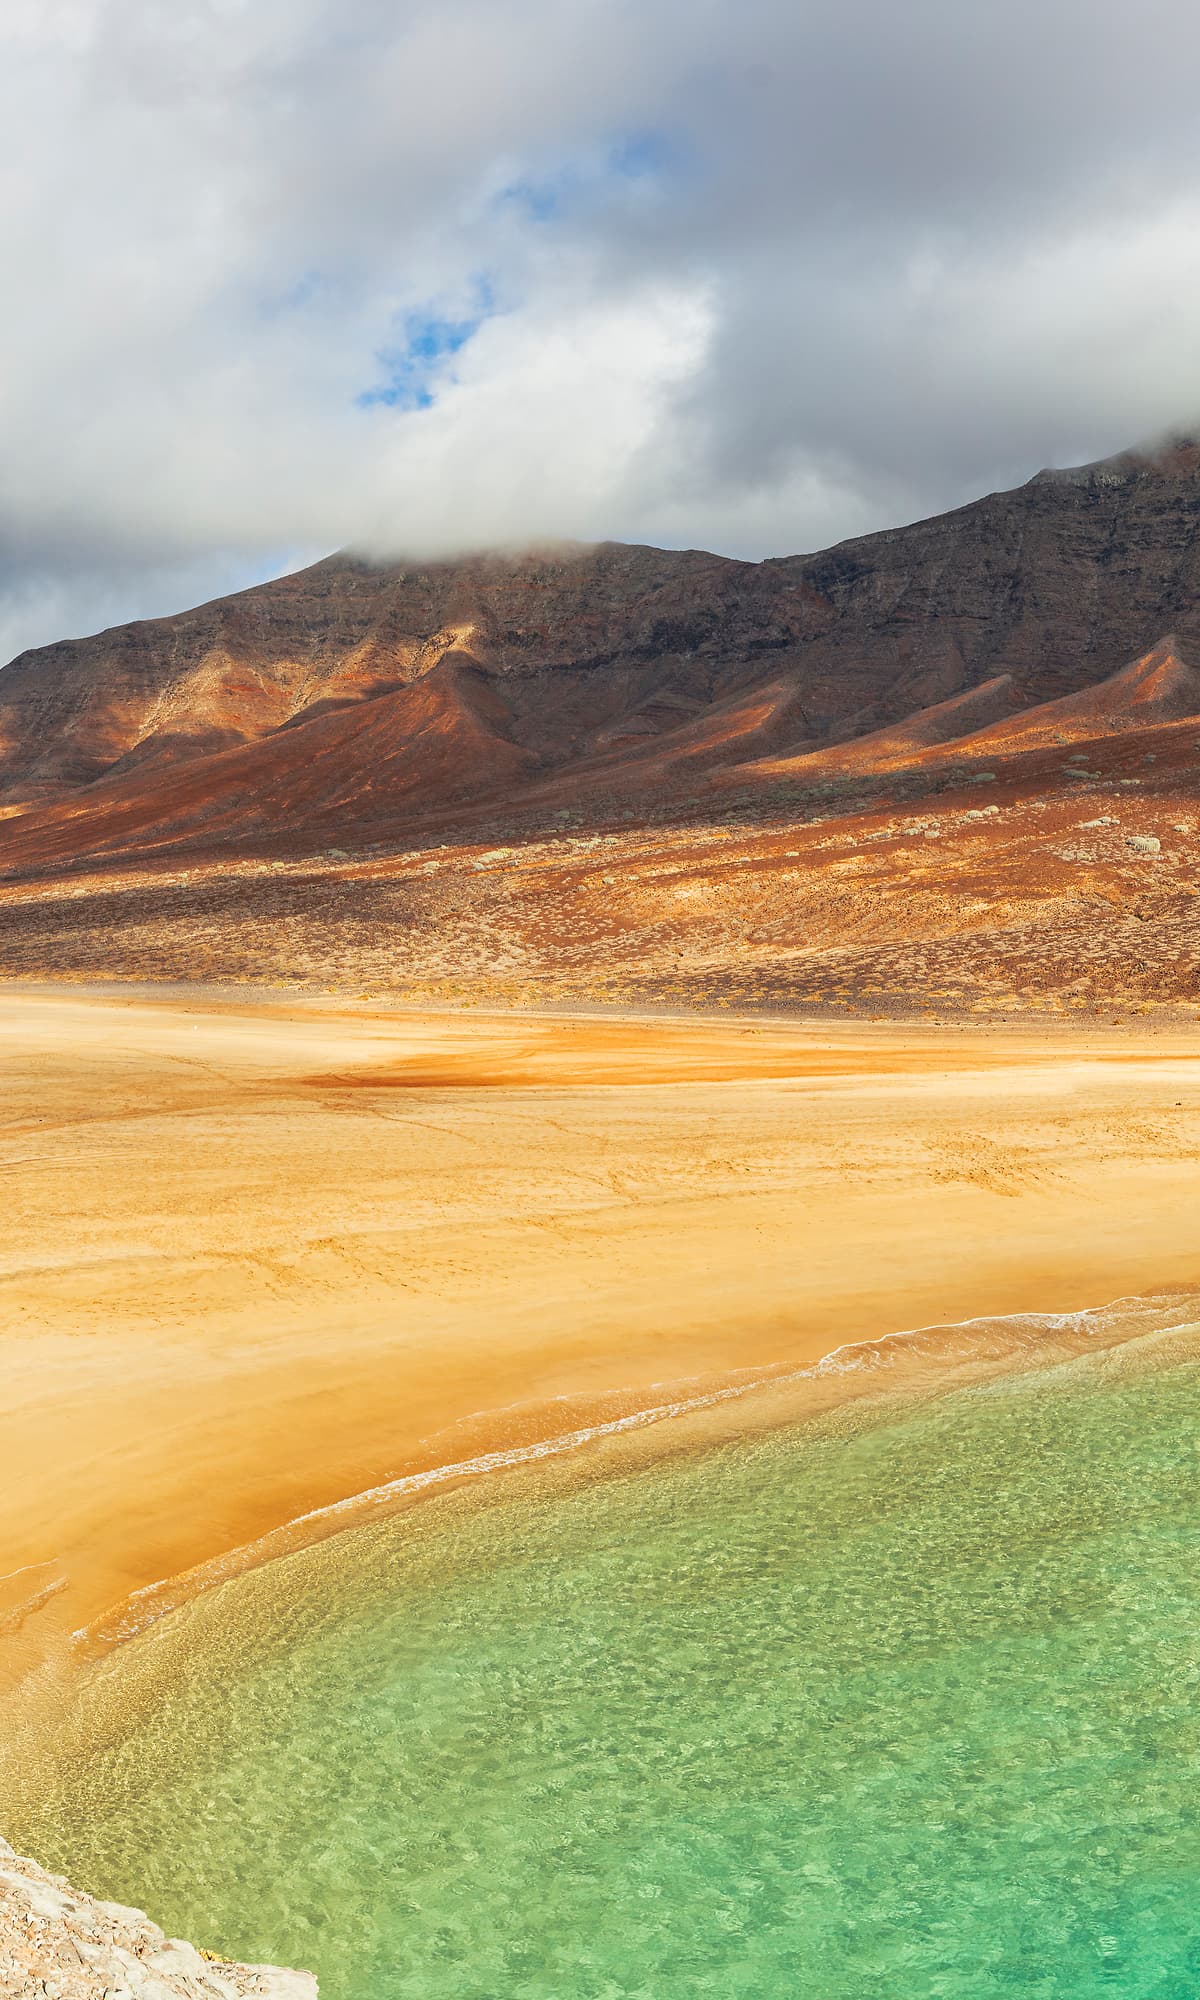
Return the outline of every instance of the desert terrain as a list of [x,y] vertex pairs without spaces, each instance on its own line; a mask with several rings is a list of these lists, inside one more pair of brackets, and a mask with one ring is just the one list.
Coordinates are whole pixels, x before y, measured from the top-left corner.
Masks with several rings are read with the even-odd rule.
[[5,1297],[0,1661],[9,1684],[30,1674],[87,1628],[113,1636],[130,1596],[381,1482],[662,1401],[665,1386],[724,1383],[897,1330],[985,1315],[1067,1310],[1200,1281],[1193,1220],[1200,1141],[1200,1050],[1189,1033],[1011,1029],[1002,1035],[927,1027],[428,1013],[286,998],[9,990],[0,995],[6,1226],[0,1267]]
[[798,1364],[908,1326],[1087,1304],[1194,1280],[1195,1059],[1200,1051],[1200,445],[1186,441],[1034,480],[941,517],[811,555],[758,563],[604,543],[418,565],[340,555],[212,605],[28,652],[0,673],[0,1059],[4,1064],[5,1491],[0,1501],[4,1670],[19,1677],[143,1591],[379,1483],[653,1399],[661,1387]]
[[[810,556],[756,564],[606,543],[436,564],[370,564],[350,553],[196,610],[38,649],[0,672],[0,1173],[8,1207],[0,1254],[5,1394],[0,1407],[0,1681],[9,1703],[0,1788],[14,1802],[79,1670],[218,1578],[477,1472],[651,1418],[685,1450],[718,1402],[755,1392],[761,1423],[876,1393],[938,1391],[989,1370],[1042,1365],[1109,1336],[1055,1316],[1200,1286],[1194,1224],[1200,1109],[1200,446],[1190,442],[1034,480],[949,515]],[[138,1919],[98,1912],[14,1861],[0,1900],[24,1951],[31,1896],[50,1911],[34,1957],[109,1966],[165,1951]]]
[[380,853],[231,854],[98,861],[84,851],[55,870],[0,880],[0,975],[31,979],[228,984],[422,1005],[751,1011],[858,1018],[1129,1020],[1149,1013],[1184,1024],[1200,1011],[1200,798],[1196,791],[1197,723],[1089,746],[1090,767],[1064,769],[1062,751],[1039,754],[1032,769],[1008,771],[994,758],[985,787],[948,781],[917,798],[821,799],[809,815],[765,817],[742,808],[703,818],[513,828],[508,822],[459,824]]
[[1200,999],[1200,671],[1200,447],[1191,443],[1036,479],[949,515],[812,555],[756,564],[609,543],[427,565],[372,565],[345,555],[205,607],[24,654],[0,674],[0,978],[228,983],[420,1004],[746,1011],[916,1018],[1194,1018]]

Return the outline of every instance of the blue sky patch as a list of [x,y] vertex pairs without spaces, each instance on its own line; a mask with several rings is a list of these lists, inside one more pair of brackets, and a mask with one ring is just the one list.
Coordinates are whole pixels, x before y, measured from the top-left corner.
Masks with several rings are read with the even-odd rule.
[[650,130],[625,134],[599,153],[567,163],[544,175],[524,177],[505,186],[497,196],[498,203],[516,206],[534,223],[546,224],[565,219],[587,207],[595,208],[634,185],[642,189],[680,174],[683,163],[679,148],[662,133]]
[[403,316],[403,339],[379,351],[377,357],[383,378],[354,398],[358,408],[372,408],[380,405],[401,410],[417,410],[432,407],[437,385],[447,377],[449,360],[463,349],[487,319],[498,311],[490,284],[482,278],[475,283],[475,308],[462,318],[454,318],[432,311],[415,311]]

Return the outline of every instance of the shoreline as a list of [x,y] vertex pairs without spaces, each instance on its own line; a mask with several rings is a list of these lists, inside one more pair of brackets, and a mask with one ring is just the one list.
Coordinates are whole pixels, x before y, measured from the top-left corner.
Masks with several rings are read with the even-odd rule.
[[0,1677],[11,1689],[136,1597],[390,1482],[538,1440],[561,1413],[632,1409],[662,1386],[813,1370],[836,1349],[907,1329],[1094,1308],[1096,1300],[1200,1286],[1189,1226],[1200,1147],[1200,1037],[1088,1031],[995,1038],[919,1025],[522,1015],[340,1008],[326,996],[278,1007],[1,987],[0,1048],[10,1086],[0,1157],[11,1227],[0,1269],[8,1398],[0,1439],[15,1474],[0,1504]]
[[[1200,1322],[1199,1289],[1112,1300],[1070,1311],[1049,1310],[900,1329],[841,1345],[807,1365],[775,1364],[739,1379],[702,1386],[695,1381],[651,1385],[664,1399],[605,1416],[601,1406],[574,1414],[586,1420],[567,1430],[541,1432],[531,1441],[488,1449],[470,1458],[435,1462],[281,1523],[252,1543],[224,1552],[198,1568],[145,1585],[93,1626],[72,1635],[76,1665],[88,1664],[139,1638],[150,1626],[227,1581],[468,1484],[485,1486],[498,1477],[555,1459],[584,1459],[590,1449],[650,1431],[667,1433],[657,1441],[664,1456],[689,1447],[674,1441],[674,1432],[740,1415],[753,1431],[804,1424],[864,1403],[894,1412],[917,1401],[930,1400],[994,1380],[1052,1369],[1070,1359],[1104,1353],[1164,1331],[1164,1322],[1177,1314],[1185,1326]],[[511,1412],[483,1412],[470,1419],[492,1436]],[[723,1440],[719,1430],[692,1448],[704,1450]],[[618,1391],[607,1402],[626,1400]]]
[[804,1367],[774,1367],[725,1385],[658,1385],[668,1400],[466,1461],[443,1462],[370,1491],[347,1496],[312,1515],[280,1524],[256,1542],[141,1590],[89,1630],[78,1632],[10,1696],[8,1727],[0,1738],[0,1796],[5,1832],[28,1840],[45,1773],[90,1756],[89,1704],[123,1668],[115,1656],[133,1647],[135,1677],[146,1663],[138,1648],[153,1628],[246,1577],[433,1502],[469,1498],[473,1513],[520,1501],[526,1475],[560,1495],[633,1477],[672,1461],[699,1460],[752,1445],[773,1433],[796,1431],[847,1439],[910,1417],[923,1406],[1129,1351],[1135,1370],[1166,1345],[1168,1366],[1174,1344],[1200,1333],[1200,1288],[1126,1298],[1067,1312],[1045,1311],[900,1330],[843,1346]]
[[[1037,1376],[1048,1374],[1067,1403],[1080,1385],[1137,1379],[1194,1359],[1200,1327],[1200,1293],[1119,1301],[1081,1313],[1018,1316],[1019,1323],[982,1320],[965,1326],[906,1329],[835,1353],[800,1374],[834,1392],[796,1408],[797,1374],[741,1384],[722,1402],[719,1392],[679,1409],[646,1413],[661,1420],[621,1431],[620,1420],[583,1439],[566,1436],[545,1453],[529,1452],[505,1466],[447,1467],[447,1473],[480,1473],[469,1495],[460,1479],[442,1481],[439,1493],[453,1509],[404,1529],[404,1550],[417,1554],[426,1529],[437,1541],[450,1522],[476,1522],[503,1545],[506,1519],[523,1518],[532,1503],[550,1523],[555,1511],[610,1483],[636,1491],[640,1478],[715,1460],[712,1476],[719,1484],[741,1450],[753,1451],[774,1432],[809,1432],[817,1449],[852,1445],[877,1430],[885,1433],[896,1422],[902,1428],[949,1397],[960,1422],[970,1426],[995,1390],[1015,1382],[1018,1405]],[[24,1769],[6,1794],[6,1831],[98,1894],[145,1901],[177,1931],[214,1937],[235,1960],[259,1956],[322,1965],[290,1931],[226,1923],[219,1909],[184,1909],[157,1875],[152,1896],[125,1856],[115,1881],[104,1856],[71,1848],[79,1784],[106,1796],[105,1762],[171,1717],[170,1688],[186,1688],[200,1673],[200,1715],[206,1700],[233,1695],[248,1665],[236,1642],[259,1629],[236,1582],[248,1565],[211,1580],[233,1586],[202,1608],[195,1592],[159,1613],[180,1610],[183,1621],[138,1647],[146,1627],[126,1635],[132,1649],[128,1661],[112,1657],[120,1641],[80,1662],[54,1716],[43,1710],[24,1741]],[[264,1551],[259,1567],[283,1569],[253,1586],[281,1605],[313,1595],[313,1575],[329,1578],[362,1558],[353,1545],[293,1572],[287,1558],[310,1554],[317,1542],[310,1536],[286,1549]],[[307,1976],[254,1967],[255,1975],[278,1980],[281,1992],[308,1991]],[[391,1507],[343,1520],[334,1540],[395,1514]],[[216,1682],[203,1680],[205,1660],[223,1662]],[[76,1906],[91,1899],[57,1883]],[[56,1797],[59,1818],[46,1817],[46,1799]],[[858,1394],[837,1394],[856,1375]],[[140,1925],[146,1922],[137,1912],[120,1912]],[[1087,1364],[1106,1364],[1099,1377]]]

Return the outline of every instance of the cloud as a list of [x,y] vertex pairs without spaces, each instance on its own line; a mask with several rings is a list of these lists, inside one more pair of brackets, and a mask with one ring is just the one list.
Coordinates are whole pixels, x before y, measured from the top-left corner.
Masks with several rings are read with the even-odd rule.
[[754,555],[813,548],[1129,442],[1200,412],[1200,164],[1193,153],[1191,87],[1200,23],[1182,0],[1146,0],[1136,20],[1121,0],[1012,0],[1001,10],[933,0],[378,0],[10,0],[0,19],[0,247],[8,300],[0,340],[0,649],[208,595],[339,544],[425,553],[556,536],[643,538]]

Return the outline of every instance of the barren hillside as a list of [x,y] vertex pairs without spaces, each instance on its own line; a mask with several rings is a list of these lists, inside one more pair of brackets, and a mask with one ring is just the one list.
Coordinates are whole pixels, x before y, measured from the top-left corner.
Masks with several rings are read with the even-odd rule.
[[199,610],[24,654],[0,675],[0,967],[13,974],[267,981],[435,997],[927,1011],[1187,1007],[1200,998],[1200,448],[1190,445],[1037,479],[948,515],[814,555],[758,564],[608,544],[409,568],[340,557]]

